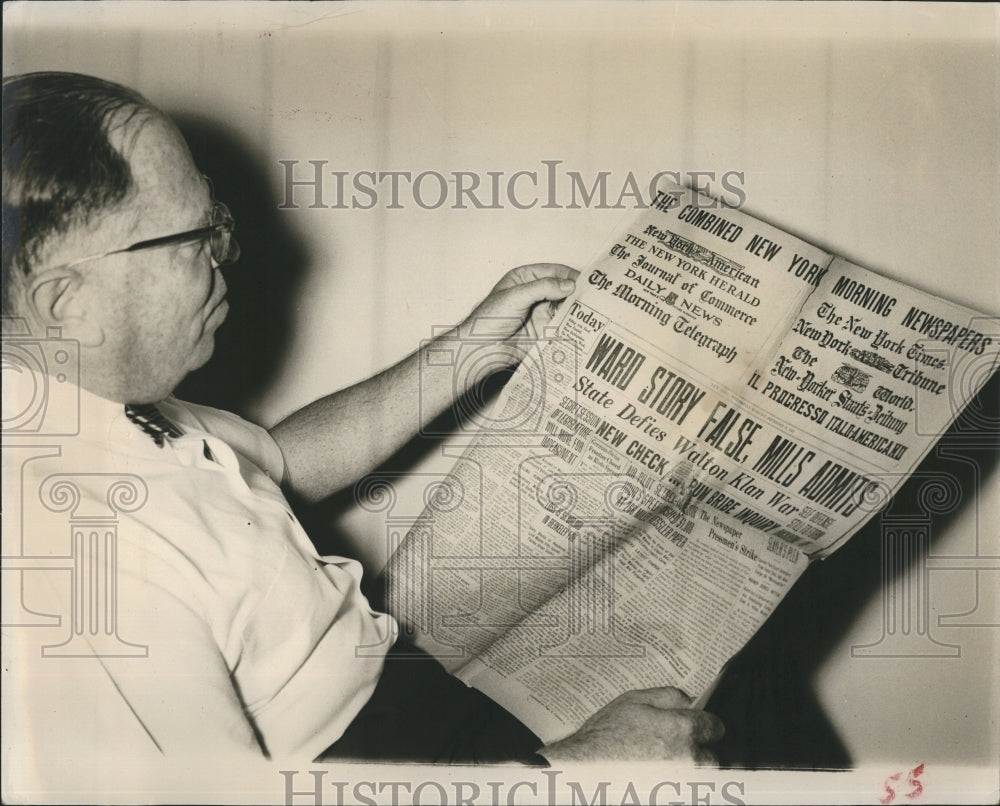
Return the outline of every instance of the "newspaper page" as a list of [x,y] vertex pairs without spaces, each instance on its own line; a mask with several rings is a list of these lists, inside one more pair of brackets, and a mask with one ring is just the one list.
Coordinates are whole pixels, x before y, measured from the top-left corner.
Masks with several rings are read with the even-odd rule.
[[572,732],[591,714],[627,689],[673,684],[696,698],[706,693],[729,658],[754,634],[811,560],[837,549],[890,497],[997,364],[997,346],[976,327],[976,314],[874,274],[690,189],[665,183],[652,206],[627,223],[579,280],[577,293],[560,307],[551,331],[526,357],[470,445],[389,564],[389,605],[407,636],[465,681],[492,696],[548,742]]

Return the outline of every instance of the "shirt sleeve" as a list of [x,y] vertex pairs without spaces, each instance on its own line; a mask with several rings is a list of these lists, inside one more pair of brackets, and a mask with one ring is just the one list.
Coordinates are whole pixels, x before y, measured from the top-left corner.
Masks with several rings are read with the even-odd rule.
[[195,426],[226,443],[233,449],[265,471],[276,484],[281,485],[285,476],[285,462],[279,446],[265,429],[230,412],[187,402],[171,397],[160,403],[160,407],[166,415],[182,426]]

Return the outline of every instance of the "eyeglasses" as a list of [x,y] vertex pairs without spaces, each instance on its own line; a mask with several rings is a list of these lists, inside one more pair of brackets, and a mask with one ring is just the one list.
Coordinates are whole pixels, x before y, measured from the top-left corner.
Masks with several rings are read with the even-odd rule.
[[127,247],[89,256],[56,267],[61,269],[74,267],[81,264],[116,254],[128,253],[171,245],[178,245],[208,239],[213,261],[219,265],[227,265],[236,261],[240,254],[240,248],[233,235],[235,224],[233,217],[224,203],[214,201],[208,225],[180,233],[163,236],[138,242]]

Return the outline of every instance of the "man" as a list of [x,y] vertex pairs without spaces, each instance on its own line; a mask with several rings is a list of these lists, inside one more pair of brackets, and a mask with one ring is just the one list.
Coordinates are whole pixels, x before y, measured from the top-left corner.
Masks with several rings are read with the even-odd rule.
[[[212,355],[214,334],[228,313],[222,267],[238,257],[231,215],[196,168],[181,134],[167,117],[131,90],[83,75],[47,73],[10,78],[3,85],[3,313],[23,321],[31,334],[57,333],[79,346],[79,433],[61,443],[58,460],[23,462],[22,486],[38,492],[48,510],[112,507],[117,531],[113,552],[95,530],[78,537],[116,568],[111,596],[84,575],[74,576],[74,596],[85,590],[115,610],[98,628],[66,607],[68,573],[24,573],[22,603],[30,612],[74,618],[74,636],[91,648],[85,653],[46,646],[32,630],[18,631],[6,693],[20,753],[35,758],[143,759],[146,755],[327,758],[365,756],[434,760],[704,759],[702,743],[719,737],[722,726],[673,688],[631,692],[605,707],[573,735],[545,747],[515,719],[425,661],[417,674],[383,671],[406,662],[384,658],[395,628],[391,617],[372,611],[359,590],[360,565],[348,559],[318,556],[279,489],[319,501],[375,469],[412,436],[416,428],[448,407],[456,393],[450,374],[418,384],[421,351],[360,384],[315,401],[267,431],[228,413],[180,402],[170,395],[184,377]],[[546,323],[549,305],[573,291],[575,271],[561,265],[539,264],[511,270],[458,329],[459,338],[476,322],[492,324],[498,348]],[[66,553],[61,533],[35,555]],[[420,710],[447,697],[448,707]],[[385,721],[405,712],[389,731]]]

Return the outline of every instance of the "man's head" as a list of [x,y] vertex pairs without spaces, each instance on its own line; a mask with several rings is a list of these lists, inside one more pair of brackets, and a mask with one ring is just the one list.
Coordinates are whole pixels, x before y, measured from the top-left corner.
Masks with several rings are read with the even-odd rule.
[[63,337],[81,342],[81,384],[100,395],[125,402],[146,402],[163,398],[192,370],[204,363],[212,353],[215,331],[226,315],[225,284],[211,253],[209,236],[125,251],[135,244],[200,229],[215,223],[210,185],[195,167],[184,140],[169,119],[130,89],[91,77],[59,73],[39,73],[5,79],[3,86],[3,313],[25,318],[34,332],[44,334],[49,327],[61,327]]

